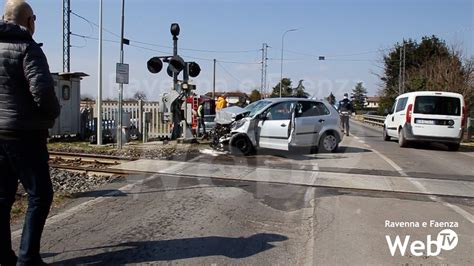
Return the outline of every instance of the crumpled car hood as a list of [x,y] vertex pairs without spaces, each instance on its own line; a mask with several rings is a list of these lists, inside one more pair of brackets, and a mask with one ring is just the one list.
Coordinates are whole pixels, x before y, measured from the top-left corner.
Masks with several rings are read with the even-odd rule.
[[248,111],[246,109],[236,106],[231,106],[233,107],[229,107],[218,110],[216,112],[215,122],[219,124],[228,124],[234,121],[238,116]]

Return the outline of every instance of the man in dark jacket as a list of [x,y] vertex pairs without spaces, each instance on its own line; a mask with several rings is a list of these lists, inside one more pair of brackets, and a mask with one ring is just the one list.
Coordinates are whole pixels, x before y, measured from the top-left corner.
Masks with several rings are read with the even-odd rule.
[[[7,265],[40,265],[44,264],[40,256],[40,241],[46,219],[52,202],[53,194],[52,185],[49,172],[47,144],[48,129],[53,126],[55,118],[59,115],[60,109],[54,90],[54,84],[45,55],[38,44],[32,39],[35,29],[35,16],[31,7],[22,0],[6,0],[3,19],[0,23],[0,265]],[[28,194],[28,208],[25,219],[19,253],[17,258],[11,244],[10,214],[18,185],[19,179]]]
[[340,115],[341,121],[341,125],[347,137],[348,135],[349,137],[349,129],[350,131],[349,120],[350,116],[354,111],[355,113],[354,108],[351,101],[348,99],[348,95],[346,92],[344,95],[344,99],[340,101],[339,100],[338,110]]

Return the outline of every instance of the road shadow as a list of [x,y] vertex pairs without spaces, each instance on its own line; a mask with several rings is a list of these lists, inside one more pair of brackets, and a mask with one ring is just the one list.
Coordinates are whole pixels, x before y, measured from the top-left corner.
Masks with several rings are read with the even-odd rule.
[[288,240],[288,237],[278,234],[260,233],[246,238],[244,237],[235,238],[229,237],[219,237],[215,236],[155,241],[128,242],[115,245],[98,247],[82,250],[83,251],[97,251],[102,250],[98,254],[83,256],[65,260],[54,262],[53,265],[76,265],[80,264],[97,265],[120,265],[134,263],[147,263],[161,261],[166,261],[213,256],[224,256],[229,258],[238,259],[249,257],[276,247],[270,242],[279,242]]
[[372,151],[368,149],[355,147],[352,147],[340,146],[336,153],[361,153],[372,152]]
[[100,190],[90,191],[75,193],[72,195],[74,198],[78,198],[91,197],[95,198],[100,197],[122,197],[127,196],[127,194],[119,190],[113,189],[103,189],[105,190]]

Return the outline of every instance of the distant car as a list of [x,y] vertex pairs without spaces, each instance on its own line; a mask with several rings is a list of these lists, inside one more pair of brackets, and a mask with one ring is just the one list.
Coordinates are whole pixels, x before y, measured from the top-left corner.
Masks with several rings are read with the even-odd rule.
[[328,102],[311,99],[291,98],[268,98],[252,103],[243,109],[237,110],[240,113],[234,115],[237,121],[234,122],[227,138],[222,138],[221,141],[227,141],[232,152],[247,155],[251,153],[257,148],[264,148],[280,150],[289,150],[295,147],[318,147],[319,151],[324,152],[332,152],[336,151],[340,142],[342,141],[343,135],[341,131],[339,114]]
[[386,117],[383,130],[383,136],[384,140],[389,141],[392,137],[397,138],[400,146],[405,148],[411,142],[438,142],[446,144],[450,150],[455,151],[459,149],[462,138],[463,129],[466,125],[466,108],[463,96],[461,94],[445,92],[421,91],[402,94],[397,97],[394,105]]

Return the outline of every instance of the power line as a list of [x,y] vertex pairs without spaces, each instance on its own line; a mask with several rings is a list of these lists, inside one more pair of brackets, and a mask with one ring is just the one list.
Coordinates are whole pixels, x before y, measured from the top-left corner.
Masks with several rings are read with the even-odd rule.
[[[312,58],[291,58],[283,59],[283,61],[318,61],[345,62],[371,62],[374,60],[368,59],[336,59],[326,58],[323,60],[318,60],[318,58],[310,57]],[[268,58],[268,60],[273,61],[279,61],[282,59],[278,58]]]
[[223,69],[225,73],[235,80],[240,83],[242,83],[241,81],[232,74],[221,64],[220,65],[220,61],[216,61],[219,66]]
[[[260,51],[259,49],[245,50],[207,50],[203,49],[185,48],[179,48],[182,50],[198,52],[211,53],[245,53],[256,52]],[[162,45],[155,44],[141,41],[133,40],[129,40],[140,44],[146,45],[163,48],[168,48],[172,49],[173,47]],[[76,13],[71,11],[71,15],[72,14],[85,21],[97,27],[99,27],[99,25],[92,21]],[[121,36],[103,27],[103,30],[119,38],[121,38]]]
[[[72,14],[81,19],[85,21],[91,25],[93,25],[99,28],[99,25],[96,23],[76,13],[72,11],[71,10],[71,14]],[[120,35],[117,34],[103,27],[102,27],[105,32],[106,30],[106,32],[119,38],[120,38]]]
[[[131,44],[129,46],[145,50],[161,53],[169,53],[167,52],[158,50],[150,48],[137,45]],[[98,41],[99,39],[95,37],[91,37],[79,34],[73,33],[70,34],[73,36],[80,37],[80,38],[92,40]],[[116,43],[118,44],[121,42],[119,41],[107,39],[103,39],[103,41],[112,43]]]
[[360,55],[371,54],[383,51],[387,51],[393,49],[391,48],[387,48],[385,49],[372,50],[370,51],[361,52],[346,54],[340,54],[330,55],[326,55],[323,53],[319,55],[314,54],[310,53],[296,51],[288,50],[285,49],[284,51],[290,53],[307,56],[314,57],[318,57],[322,55],[323,55],[327,58],[342,57],[348,57]]
[[[137,48],[144,50],[156,52],[165,54],[170,52],[167,51],[163,51],[155,49],[137,45],[133,44],[130,44],[129,46]],[[233,64],[248,65],[254,65],[259,64],[261,63],[255,62],[246,62],[232,61],[228,61],[222,60],[221,63]],[[98,41],[98,38],[83,35],[74,33],[71,33],[72,36],[80,37],[80,38]],[[185,58],[188,58],[205,61],[213,61],[213,59],[196,57],[187,55],[181,55]],[[113,40],[109,39],[105,39],[102,41],[113,43],[120,43],[120,41]]]

